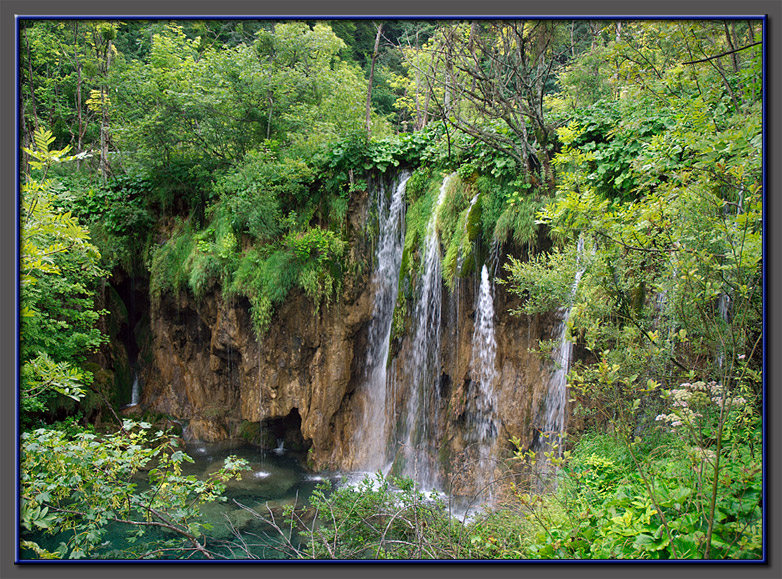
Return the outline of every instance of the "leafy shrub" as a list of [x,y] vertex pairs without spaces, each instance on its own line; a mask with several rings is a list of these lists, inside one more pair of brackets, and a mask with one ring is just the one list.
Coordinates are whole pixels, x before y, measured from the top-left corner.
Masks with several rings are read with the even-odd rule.
[[101,264],[110,271],[119,266],[129,273],[140,274],[143,270],[154,220],[149,201],[153,186],[149,179],[142,175],[116,175],[105,184],[71,177],[65,179],[58,195],[61,208],[72,211],[89,227],[92,239],[101,252]]
[[188,276],[184,265],[196,248],[197,241],[189,223],[180,223],[175,228],[169,240],[155,248],[153,252],[150,267],[150,295],[153,300],[159,300],[163,292],[178,292],[187,286]]
[[758,558],[762,554],[760,495],[762,486],[759,467],[748,466],[747,445],[734,445],[719,476],[721,490],[710,547],[707,542],[709,523],[709,499],[707,489],[712,489],[715,451],[683,444],[681,436],[665,431],[659,435],[623,442],[620,435],[591,433],[583,436],[572,452],[566,451],[555,492],[537,496],[519,491],[515,494],[532,522],[526,547],[530,558],[649,559],[700,559],[705,557],[717,559]]
[[[454,519],[449,518],[446,506],[440,498],[428,496],[416,488],[411,479],[387,478],[378,473],[374,478],[366,477],[356,487],[344,486],[332,491],[330,482],[318,486],[309,499],[316,518],[307,524],[293,507],[287,510],[288,523],[297,528],[300,537],[307,541],[303,551],[288,541],[289,552],[293,557],[324,559],[449,559],[454,557],[453,547],[456,541],[459,523]],[[278,531],[285,532],[278,526]]]

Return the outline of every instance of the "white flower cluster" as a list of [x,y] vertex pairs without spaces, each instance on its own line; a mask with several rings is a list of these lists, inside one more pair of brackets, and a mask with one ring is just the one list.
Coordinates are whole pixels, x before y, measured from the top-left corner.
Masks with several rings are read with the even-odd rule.
[[[695,418],[701,418],[702,414],[692,410],[691,406],[705,405],[709,400],[721,408],[724,403],[725,399],[722,385],[714,381],[708,382],[698,381],[693,383],[686,382],[681,384],[680,388],[671,390],[669,394],[672,401],[671,405],[673,410],[670,414],[661,414],[656,417],[656,421],[666,422],[673,428],[692,423]],[[731,400],[733,407],[746,404],[746,400],[742,397],[736,397]]]

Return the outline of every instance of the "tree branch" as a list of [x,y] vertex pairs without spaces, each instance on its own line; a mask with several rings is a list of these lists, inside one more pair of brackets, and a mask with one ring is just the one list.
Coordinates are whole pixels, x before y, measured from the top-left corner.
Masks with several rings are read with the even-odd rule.
[[736,49],[731,50],[712,56],[697,60],[681,63],[684,65],[688,65],[695,64],[712,60],[744,50],[762,44],[762,42],[756,42]]

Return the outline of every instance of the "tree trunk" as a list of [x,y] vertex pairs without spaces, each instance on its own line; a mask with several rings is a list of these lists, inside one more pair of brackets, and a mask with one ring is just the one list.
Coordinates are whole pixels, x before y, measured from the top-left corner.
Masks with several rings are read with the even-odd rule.
[[36,102],[33,83],[33,74],[29,38],[26,38],[27,53],[28,59],[28,65],[29,85],[33,118],[34,129],[37,131],[39,126],[38,121],[36,106]]
[[[34,132],[38,130],[38,121],[34,88],[31,52],[29,38],[25,34],[28,65],[27,69],[30,94],[30,102],[32,110],[33,124],[31,128],[25,120],[25,111],[24,100],[20,98],[20,116],[22,120],[22,129],[21,133],[23,138],[22,146],[29,148],[34,148]],[[20,170],[24,173],[28,172],[29,164],[29,155],[23,152],[22,154]]]
[[378,54],[379,44],[383,27],[382,23],[378,25],[371,63],[368,84],[366,107],[366,120],[367,140],[369,140],[371,133],[371,95],[372,91],[375,65]]
[[[20,127],[21,143],[17,143],[17,147],[21,145],[22,148],[30,148],[30,141],[29,134],[25,120],[24,109],[21,99],[18,105],[19,117],[21,123]],[[28,154],[22,150],[20,157],[20,165],[19,170],[21,175],[26,175],[29,169],[28,166]]]
[[575,20],[571,20],[570,32],[571,54],[571,58],[574,59],[575,57],[575,42],[574,38],[575,30]]
[[270,141],[271,131],[271,127],[274,101],[273,97],[273,93],[269,90],[268,101],[268,106],[269,108],[267,118],[266,135],[266,139]]
[[[417,65],[415,68],[415,112],[416,116],[414,126],[415,130],[420,130],[422,127],[422,118],[420,102],[419,103],[420,95],[420,70]],[[416,54],[418,54],[419,46],[419,30],[416,30],[415,44]]]
[[[727,21],[723,22],[725,33],[726,41],[731,50],[731,61],[734,72],[738,72],[739,68],[737,56],[736,51],[737,44],[734,44],[733,38],[731,32],[729,29]],[[735,33],[735,28],[733,28],[733,32]]]
[[108,88],[107,78],[111,60],[112,41],[108,39],[106,49],[106,56],[103,82],[101,88],[101,110],[102,114],[101,129],[101,152],[100,167],[102,179],[105,182],[110,174],[110,165],[108,160],[109,144],[109,119],[107,98]]
[[[430,81],[427,81],[427,89],[424,100],[424,106],[422,114],[422,119],[421,128],[427,125],[428,121],[429,105],[431,96],[434,89],[434,83]],[[432,52],[432,56],[429,65],[427,75],[432,78],[435,74],[434,69],[435,52]]]
[[[76,99],[77,121],[78,126],[77,131],[77,154],[82,153],[84,129],[83,127],[82,104],[82,78],[81,74],[82,68],[78,52],[78,28],[79,22],[77,19],[74,23],[74,58],[76,66],[77,75],[76,94]],[[78,170],[81,164],[81,160],[77,159],[76,165]]]

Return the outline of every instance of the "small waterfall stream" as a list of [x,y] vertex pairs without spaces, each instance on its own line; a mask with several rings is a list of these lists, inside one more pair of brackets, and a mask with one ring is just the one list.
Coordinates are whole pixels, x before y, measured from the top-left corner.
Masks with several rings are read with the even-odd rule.
[[134,371],[133,374],[134,380],[133,380],[130,406],[138,406],[140,399],[140,386],[138,373]]
[[415,311],[416,324],[413,339],[413,366],[410,370],[410,390],[406,411],[406,421],[401,450],[404,457],[403,474],[410,476],[425,490],[433,489],[438,483],[435,465],[437,456],[436,407],[440,376],[440,336],[442,297],[442,286],[440,244],[437,228],[438,214],[445,199],[449,183],[455,174],[451,174],[444,179],[427,226],[423,255],[423,271],[419,282],[421,287]]
[[[486,477],[490,470],[490,460],[498,430],[496,420],[496,395],[494,389],[494,384],[497,377],[496,362],[496,354],[497,348],[494,325],[493,289],[490,279],[487,266],[484,264],[481,271],[481,281],[476,303],[476,308],[471,366],[473,381],[477,383],[477,394],[473,418],[473,436],[477,447],[478,461],[478,470],[476,474],[476,487],[480,488],[487,483]],[[490,490],[486,497],[491,498]]]
[[[567,415],[566,411],[567,397],[567,376],[572,357],[573,344],[567,337],[567,325],[571,310],[571,305],[560,310],[561,316],[557,332],[558,338],[558,346],[552,355],[556,366],[549,382],[549,387],[545,405],[545,414],[543,424],[543,433],[547,440],[541,441],[541,445],[544,450],[551,450],[556,446],[558,456],[562,456],[562,440],[566,425]],[[581,263],[584,245],[584,238],[580,236],[577,247],[576,270],[569,297],[571,303],[574,297],[585,268]]]
[[376,251],[376,266],[372,281],[375,288],[373,312],[368,331],[368,342],[364,381],[365,399],[361,421],[355,431],[353,440],[357,450],[355,465],[366,470],[375,470],[385,467],[387,462],[388,423],[387,394],[387,362],[392,321],[396,303],[404,237],[404,195],[409,173],[402,173],[389,201],[383,187],[379,188],[377,197],[379,236]]

